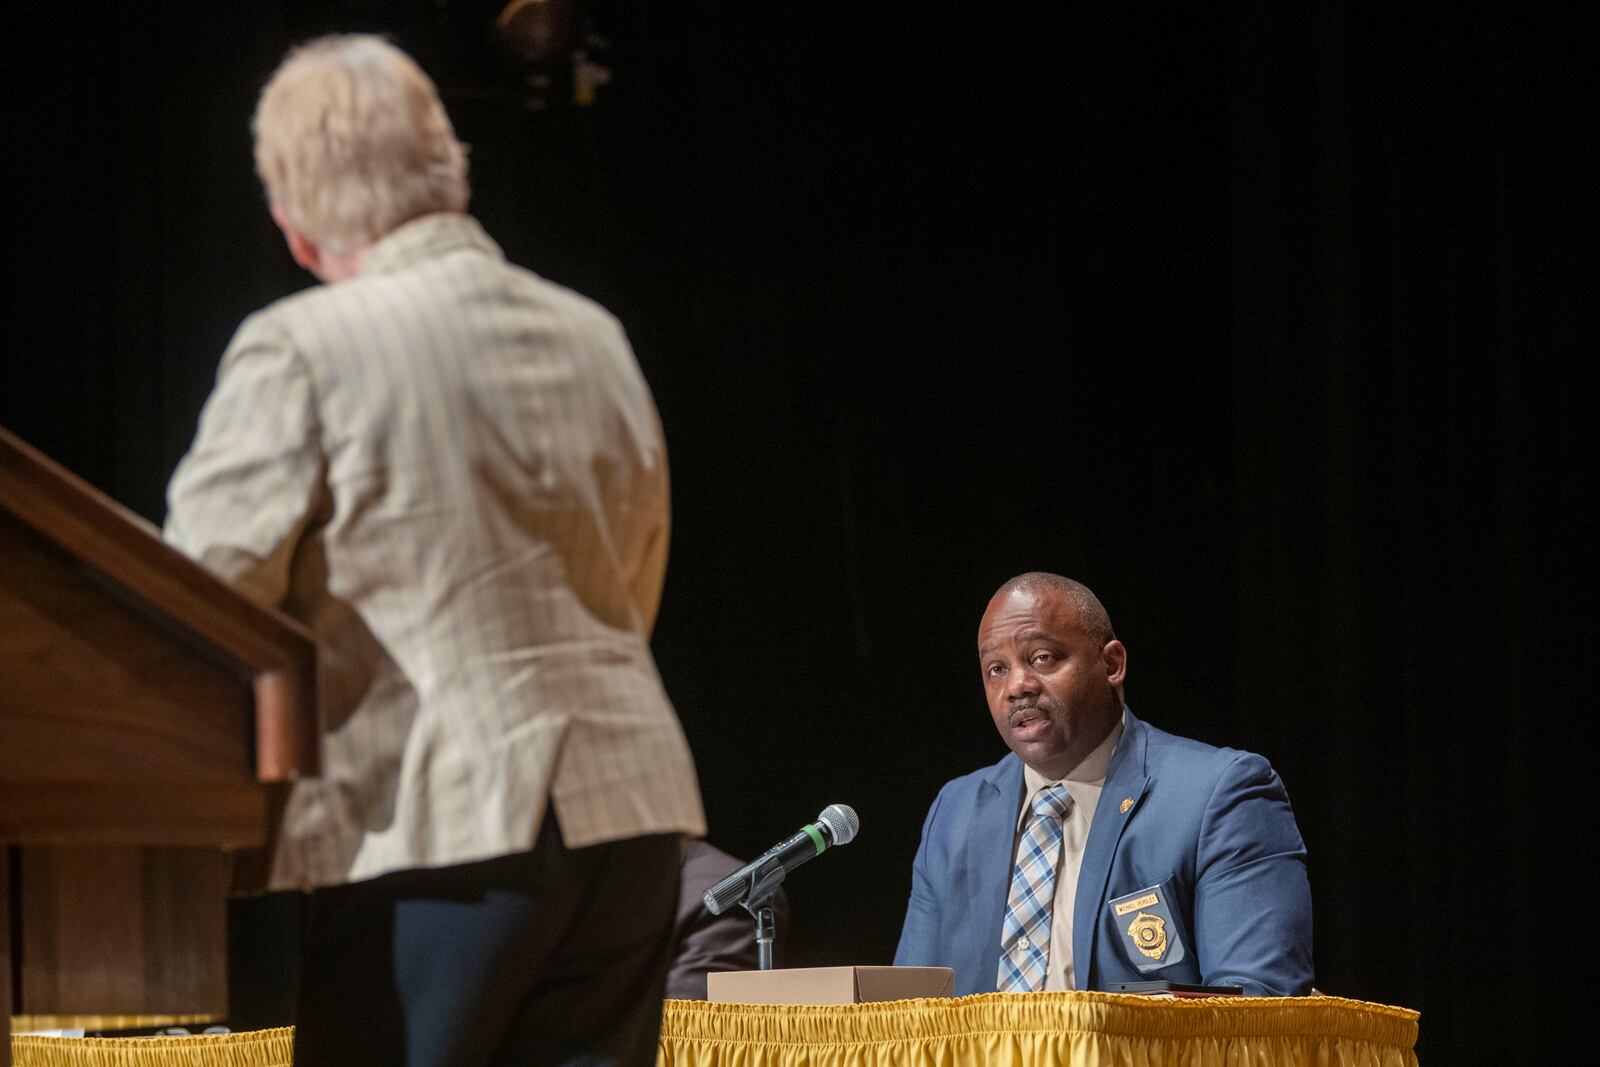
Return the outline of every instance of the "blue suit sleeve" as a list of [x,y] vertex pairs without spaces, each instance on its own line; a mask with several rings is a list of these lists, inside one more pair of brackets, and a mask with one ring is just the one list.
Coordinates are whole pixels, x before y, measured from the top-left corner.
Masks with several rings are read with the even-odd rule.
[[1312,985],[1312,914],[1305,848],[1281,780],[1263,757],[1240,752],[1224,770],[1207,804],[1198,845],[1194,907],[1196,947],[1205,985],[1241,985],[1248,995],[1305,995]]
[[934,801],[925,820],[921,839],[913,865],[912,888],[901,936],[894,960],[896,966],[930,966],[943,965],[940,941],[940,920],[943,879],[930,870],[935,861],[930,855],[930,841],[934,838],[937,815],[944,795],[942,791]]

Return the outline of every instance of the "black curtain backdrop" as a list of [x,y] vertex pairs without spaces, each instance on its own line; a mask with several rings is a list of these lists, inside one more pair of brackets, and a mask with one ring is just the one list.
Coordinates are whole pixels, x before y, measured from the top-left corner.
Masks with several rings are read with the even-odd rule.
[[861,812],[860,840],[792,877],[791,965],[890,961],[921,820],[939,784],[1003,754],[982,702],[972,638],[987,595],[1013,572],[1042,567],[1083,579],[1100,593],[1131,652],[1130,704],[1165,729],[1266,753],[1287,781],[1312,857],[1320,989],[1421,1009],[1423,1063],[1530,1062],[1558,1047],[1592,947],[1588,782],[1596,748],[1587,692],[1589,439],[1583,364],[1593,359],[1595,125],[1579,101],[1597,42],[1591,15],[1525,4],[1181,3],[971,5],[590,3],[613,78],[591,107],[574,107],[559,76],[539,107],[519,68],[485,43],[496,3],[280,2],[6,6],[9,258],[0,422],[152,520],[233,327],[250,310],[309,283],[284,253],[252,174],[248,122],[255,94],[289,43],[330,29],[387,31],[435,74],[473,161],[476,212],[513,259],[605,302],[627,325],[662,411],[674,469],[674,549],[655,650],[697,756],[715,843],[751,856],[836,801]]

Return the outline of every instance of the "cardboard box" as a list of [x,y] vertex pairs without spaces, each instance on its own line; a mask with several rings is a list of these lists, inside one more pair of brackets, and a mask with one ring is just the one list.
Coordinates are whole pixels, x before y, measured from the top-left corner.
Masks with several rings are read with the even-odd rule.
[[722,972],[707,974],[708,998],[710,1002],[765,1004],[843,1004],[931,997],[948,997],[952,995],[953,969],[946,967],[841,966],[829,967]]

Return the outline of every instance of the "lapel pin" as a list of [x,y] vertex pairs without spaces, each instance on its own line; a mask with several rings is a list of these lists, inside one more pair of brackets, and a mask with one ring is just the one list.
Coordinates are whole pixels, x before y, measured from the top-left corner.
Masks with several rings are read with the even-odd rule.
[[1133,805],[1133,797],[1124,797],[1121,802],[1119,809],[1120,813],[1125,815]]

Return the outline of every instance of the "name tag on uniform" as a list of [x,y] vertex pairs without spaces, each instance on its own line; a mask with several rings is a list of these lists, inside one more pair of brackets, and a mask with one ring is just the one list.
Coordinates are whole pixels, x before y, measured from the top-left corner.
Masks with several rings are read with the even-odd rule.
[[1107,905],[1124,954],[1134,968],[1143,974],[1184,961],[1186,953],[1182,931],[1168,900],[1163,885],[1156,885],[1110,900]]

